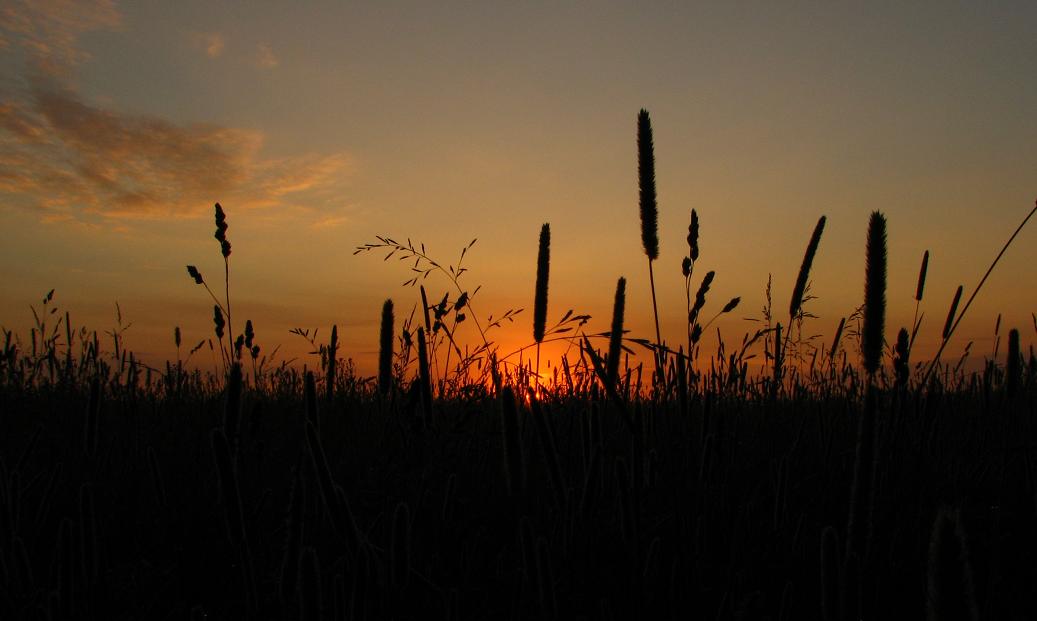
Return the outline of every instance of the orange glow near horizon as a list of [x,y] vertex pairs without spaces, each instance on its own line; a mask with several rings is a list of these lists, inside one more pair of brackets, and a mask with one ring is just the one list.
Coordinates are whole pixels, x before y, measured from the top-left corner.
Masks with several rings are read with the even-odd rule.
[[[173,327],[182,329],[184,352],[213,335],[212,301],[183,269],[195,264],[222,299],[224,266],[213,233],[213,203],[224,205],[230,229],[230,294],[236,331],[251,318],[263,354],[314,366],[313,347],[291,329],[318,329],[322,343],[337,324],[342,352],[363,375],[375,375],[381,303],[395,300],[397,329],[420,300],[409,262],[353,250],[382,236],[423,244],[434,261],[453,266],[470,240],[459,285],[475,297],[457,338],[462,348],[483,342],[472,324],[514,309],[526,309],[487,336],[510,363],[530,359],[538,230],[550,222],[552,235],[548,325],[569,310],[592,317],[581,329],[595,335],[609,330],[616,279],[627,278],[626,325],[629,337],[654,339],[655,330],[638,214],[636,115],[646,107],[654,127],[660,256],[654,267],[662,337],[672,348],[686,343],[686,300],[681,269],[691,208],[701,217],[700,255],[692,281],[693,293],[707,270],[717,272],[702,315],[708,319],[736,295],[742,303],[703,333],[698,361],[705,367],[722,337],[728,350],[760,327],[770,277],[773,319],[787,325],[789,299],[811,230],[821,214],[828,220],[811,273],[803,338],[827,350],[838,323],[862,304],[867,216],[878,209],[888,218],[887,341],[912,321],[919,260],[927,249],[932,255],[913,360],[934,355],[952,295],[960,284],[968,296],[1037,196],[1033,165],[1037,158],[1037,40],[1032,35],[1037,5],[1020,2],[973,8],[724,5],[663,7],[502,4],[456,7],[410,2],[357,6],[322,3],[288,15],[278,6],[259,2],[244,21],[235,5],[195,2],[146,4],[96,0],[73,3],[17,0],[0,15],[0,222],[8,234],[0,248],[0,325],[26,340],[33,325],[31,309],[53,287],[61,311],[106,339],[118,304],[127,323],[126,344],[151,365],[175,358]],[[1037,223],[1029,224],[995,269],[943,355],[956,361],[971,341],[976,365],[996,350],[995,320],[1002,316],[1000,338],[1020,328],[1024,350],[1037,340]],[[431,302],[460,293],[443,273],[423,278]],[[541,368],[552,374],[566,345],[552,342],[542,348]],[[201,368],[214,365],[206,346],[190,359]],[[633,361],[652,363],[637,344]]]

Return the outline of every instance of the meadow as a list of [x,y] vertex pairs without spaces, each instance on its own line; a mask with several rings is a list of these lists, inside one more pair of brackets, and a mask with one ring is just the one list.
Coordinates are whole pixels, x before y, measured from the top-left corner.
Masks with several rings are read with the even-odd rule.
[[[192,265],[187,274],[213,305],[213,335],[192,347],[174,330],[177,359],[153,369],[124,348],[119,330],[103,335],[74,325],[47,294],[28,336],[5,331],[0,370],[0,617],[6,619],[601,619],[1037,619],[1033,585],[1037,579],[1036,357],[1022,350],[1018,329],[1006,329],[1006,346],[975,372],[941,355],[986,277],[966,297],[960,287],[943,324],[941,347],[932,360],[914,360],[911,350],[922,319],[896,332],[885,325],[886,218],[873,212],[863,247],[862,304],[826,343],[805,339],[801,324],[809,315],[809,276],[827,219],[815,223],[787,309],[768,304],[763,324],[739,342],[702,353],[702,334],[741,300],[709,300],[713,272],[697,274],[699,214],[691,211],[683,270],[687,307],[687,338],[669,345],[656,333],[636,336],[625,331],[626,279],[617,279],[610,329],[593,333],[589,317],[570,312],[549,323],[550,225],[541,227],[529,347],[505,353],[492,340],[493,328],[527,319],[518,309],[485,318],[474,310],[479,290],[460,286],[466,247],[453,265],[435,261],[419,243],[384,237],[357,247],[358,260],[400,259],[419,305],[401,322],[391,299],[381,309],[379,372],[369,377],[358,373],[336,336],[300,330],[319,362],[310,368],[272,362],[249,322],[233,311],[227,215],[217,203],[214,222],[225,274],[211,282]],[[641,234],[653,293],[658,245],[651,124],[644,110],[638,119]],[[542,373],[541,344],[565,341],[571,352]],[[463,344],[455,335],[461,323],[476,324],[477,341]],[[212,352],[217,370],[203,372],[190,358]],[[919,268],[916,302],[924,296],[928,253]],[[997,255],[988,275],[1025,225],[1031,212]],[[447,283],[432,299],[425,284]]]

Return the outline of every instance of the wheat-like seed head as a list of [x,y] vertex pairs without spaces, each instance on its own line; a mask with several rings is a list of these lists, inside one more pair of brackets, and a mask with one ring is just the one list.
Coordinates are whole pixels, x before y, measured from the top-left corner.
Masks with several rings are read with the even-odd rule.
[[544,223],[540,231],[535,290],[533,327],[534,339],[537,343],[541,342],[545,336],[547,309],[550,254],[550,227],[549,223]]
[[874,375],[880,366],[884,341],[885,311],[885,296],[887,272],[886,231],[886,220],[883,214],[875,210],[871,215],[869,223],[867,243],[864,317],[862,333],[862,352],[864,368],[869,375]]
[[813,262],[826,221],[826,216],[821,216],[816,225],[808,244],[797,278],[790,303],[790,318],[794,319],[800,310],[805,292],[810,270]]
[[643,247],[648,258],[653,261],[658,258],[659,250],[655,177],[654,149],[651,123],[648,111],[642,108],[638,116],[638,130],[637,137],[638,155],[639,197]]

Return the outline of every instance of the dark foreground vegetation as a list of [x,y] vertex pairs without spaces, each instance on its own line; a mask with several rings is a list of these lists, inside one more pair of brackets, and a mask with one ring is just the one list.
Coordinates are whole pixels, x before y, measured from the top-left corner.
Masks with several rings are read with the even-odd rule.
[[1028,619],[1037,616],[1032,586],[1037,580],[1037,471],[1034,421],[1035,371],[1029,364],[1018,369],[1018,387],[996,366],[958,386],[921,391],[876,390],[870,484],[854,480],[864,402],[853,390],[793,388],[778,395],[747,396],[736,385],[676,399],[615,401],[606,397],[589,376],[528,402],[511,388],[436,401],[426,416],[418,394],[381,393],[340,369],[331,391],[293,371],[273,375],[265,389],[220,388],[189,374],[129,382],[130,370],[91,362],[67,372],[60,359],[43,381],[19,382],[20,361],[6,358],[0,395],[0,616],[6,619],[503,619],[847,618],[857,601],[866,618],[924,618],[928,606],[943,618]]

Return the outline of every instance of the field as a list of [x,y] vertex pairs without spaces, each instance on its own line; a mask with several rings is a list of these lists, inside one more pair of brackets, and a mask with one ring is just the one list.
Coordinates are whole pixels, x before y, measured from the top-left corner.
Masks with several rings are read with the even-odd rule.
[[[1035,542],[1034,365],[1026,365],[1015,395],[999,367],[951,387],[876,391],[873,418],[867,419],[859,390],[838,385],[790,386],[779,394],[755,394],[737,385],[692,391],[687,398],[610,400],[589,380],[541,394],[533,408],[505,391],[436,398],[426,417],[419,398],[395,391],[386,396],[339,370],[330,396],[320,381],[306,398],[304,377],[293,371],[273,375],[263,389],[224,387],[195,373],[133,381],[130,370],[90,357],[68,368],[60,357],[32,383],[21,377],[26,359],[7,358],[2,398],[2,607],[6,618],[293,618],[310,619],[673,618],[838,618],[859,577],[861,602],[870,618],[922,618],[927,606],[951,618],[1032,618]],[[870,495],[853,473],[862,453],[873,455]],[[872,444],[862,446],[860,421],[874,420]],[[861,549],[858,566],[846,562],[847,545]],[[849,543],[847,523],[859,540]]]
[[[314,369],[269,364],[249,322],[232,324],[227,216],[218,204],[214,223],[226,272],[215,292],[194,265],[187,274],[212,297],[214,334],[182,357],[179,328],[174,334],[179,357],[158,369],[144,365],[123,347],[118,329],[104,337],[73,325],[48,294],[26,339],[5,330],[0,375],[0,614],[4,619],[774,619],[1037,619],[1037,567],[1036,358],[1021,351],[1019,331],[1008,331],[1006,351],[975,373],[936,354],[933,362],[912,362],[911,348],[921,320],[887,341],[885,217],[876,211],[869,222],[863,304],[824,346],[802,340],[810,270],[826,221],[820,217],[810,238],[783,328],[777,309],[737,347],[698,355],[712,273],[697,277],[698,214],[691,213],[684,271],[688,307],[687,340],[676,347],[624,332],[625,280],[618,279],[610,331],[585,334],[586,316],[566,314],[552,326],[547,321],[551,227],[541,228],[531,344],[520,361],[504,356],[486,335],[494,320],[477,323],[482,341],[463,348],[453,336],[460,322],[478,322],[471,293],[458,285],[462,264],[442,266],[415,244],[382,237],[356,251],[398,253],[410,265],[422,310],[398,325],[391,300],[383,306],[378,374],[365,378],[340,351],[335,328],[327,342],[304,330],[321,362]],[[653,262],[658,253],[650,124],[643,110],[639,124],[642,237],[654,291]],[[540,344],[567,340],[577,351],[541,377]],[[984,281],[961,306],[960,288],[942,330],[945,346]],[[430,272],[444,276],[456,291],[430,303],[423,282]],[[218,370],[204,373],[187,362],[202,348],[212,352]],[[923,299],[926,264],[923,259],[916,300]],[[714,312],[713,319],[739,305],[736,297]]]

